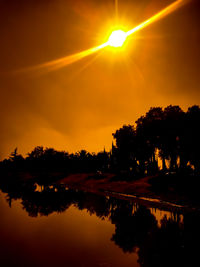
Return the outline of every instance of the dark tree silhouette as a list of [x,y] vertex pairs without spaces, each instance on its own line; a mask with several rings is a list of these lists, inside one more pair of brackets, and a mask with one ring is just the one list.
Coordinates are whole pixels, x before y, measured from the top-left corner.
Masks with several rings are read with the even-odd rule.
[[136,129],[133,125],[124,126],[116,131],[113,135],[116,142],[115,156],[117,155],[118,166],[129,169],[131,160],[137,164],[132,164],[135,173],[137,173],[139,167],[140,174],[144,175],[145,171],[148,174],[154,174],[158,172],[158,158],[160,158],[162,162],[162,167],[163,171],[167,170],[166,160],[168,163],[170,171],[184,171],[188,169],[188,164],[193,167],[196,173],[200,173],[200,129],[199,125],[200,123],[200,110],[199,106],[190,107],[186,113],[178,106],[174,106],[170,105],[163,110],[161,107],[150,108],[150,109],[145,115],[140,117],[136,122]]
[[184,143],[185,151],[188,156],[190,156],[186,159],[189,160],[194,167],[196,172],[199,174],[200,172],[200,107],[195,105],[189,108],[188,109],[186,116],[186,126],[185,124],[186,129],[186,133]]
[[52,148],[45,148],[42,146],[37,146],[24,158],[17,152],[17,148],[13,151],[8,159],[0,162],[0,170],[6,172],[6,170],[12,170],[14,171],[21,170],[38,173],[41,181],[50,179],[51,173],[56,172],[65,175],[71,173],[89,173],[116,172],[122,178],[138,178],[145,175],[154,175],[159,173],[158,162],[162,161],[162,172],[191,173],[200,174],[200,107],[196,105],[190,107],[186,113],[178,106],[169,105],[165,108],[157,107],[153,107],[144,115],[137,119],[135,125],[124,125],[112,134],[116,144],[112,146],[112,149],[110,153],[103,151],[96,154],[83,150],[70,154],[64,151],[57,151]]
[[163,130],[162,132],[163,113],[162,108],[158,107],[156,108],[152,108],[147,112],[145,116],[140,117],[136,122],[137,128],[136,127],[137,132],[137,136],[138,140],[140,140],[138,149],[141,155],[140,158],[141,156],[146,154],[146,157],[143,156],[143,160],[145,161],[148,166],[149,171],[147,172],[150,173],[154,172],[153,173],[158,170],[158,164],[156,158],[156,149],[160,149],[160,141],[162,134]]
[[136,135],[134,127],[130,125],[124,125],[123,127],[118,130],[114,133],[113,132],[113,136],[116,141],[117,152],[116,155],[118,163],[118,168],[121,170],[130,170],[130,168],[135,168],[137,164],[136,161]]
[[13,152],[11,154],[9,158],[12,162],[21,161],[23,160],[23,156],[20,154],[18,154],[17,150],[19,149],[15,148]]

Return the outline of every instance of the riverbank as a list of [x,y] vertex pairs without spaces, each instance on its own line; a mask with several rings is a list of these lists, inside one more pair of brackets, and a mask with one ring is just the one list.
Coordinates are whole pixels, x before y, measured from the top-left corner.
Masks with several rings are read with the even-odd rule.
[[[94,193],[101,194],[118,197],[119,198],[134,199],[134,201],[138,201],[140,203],[148,202],[157,207],[163,206],[167,208],[173,209],[200,210],[200,198],[196,191],[198,183],[193,181],[192,188],[186,184],[185,178],[182,179],[182,184],[180,184],[180,177],[176,176],[165,176],[161,175],[151,176],[145,177],[137,180],[131,181],[123,181],[115,180],[113,174],[105,174],[102,176],[97,177],[96,175],[92,174],[87,174],[72,174],[56,182],[56,184],[64,185],[70,188]],[[179,191],[177,187],[180,189]]]
[[111,173],[82,173],[70,174],[47,172],[32,173],[24,172],[13,173],[11,172],[6,174],[6,176],[1,176],[0,187],[4,192],[15,192],[26,190],[34,190],[33,185],[39,184],[40,185],[44,185],[46,189],[50,185],[67,187],[71,189],[100,194],[106,196],[112,196],[118,198],[131,199],[142,204],[148,205],[148,203],[152,206],[160,208],[161,207],[172,209],[197,210],[200,210],[199,181],[199,177],[181,174],[159,174],[133,180],[128,179],[124,180],[123,177],[119,177]]

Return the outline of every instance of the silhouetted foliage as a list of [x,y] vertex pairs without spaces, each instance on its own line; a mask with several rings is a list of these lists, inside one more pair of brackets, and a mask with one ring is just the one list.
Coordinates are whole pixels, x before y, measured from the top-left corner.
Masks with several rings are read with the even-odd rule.
[[37,146],[24,158],[17,152],[17,148],[13,151],[8,159],[0,162],[1,172],[8,170],[16,171],[21,170],[37,173],[39,183],[54,179],[52,175],[53,172],[59,175],[65,175],[71,173],[91,173],[116,172],[122,178],[132,179],[142,177],[145,175],[156,175],[159,171],[159,162],[162,163],[162,172],[175,172],[199,175],[200,171],[200,126],[200,107],[196,105],[189,107],[186,113],[178,106],[174,106],[170,105],[165,108],[157,107],[152,107],[145,115],[138,118],[135,125],[124,125],[113,133],[113,137],[115,141],[110,152],[103,151],[96,154],[83,150],[70,154],[64,151],[57,151],[52,148],[45,148],[42,146]]
[[[200,106],[191,106],[185,113],[179,106],[170,106],[164,109],[157,107],[152,108],[143,116],[136,121],[136,125],[126,125],[112,133],[116,143],[110,153],[103,151],[96,154],[83,150],[70,154],[66,152],[40,146],[35,147],[25,158],[17,152],[17,148],[10,154],[9,158],[0,162],[1,175],[0,184],[1,191],[5,193],[8,204],[12,208],[12,201],[20,198],[23,209],[32,217],[47,216],[54,212],[59,213],[63,212],[73,205],[80,210],[87,210],[89,214],[94,214],[103,221],[106,217],[116,227],[111,240],[126,253],[138,253],[138,262],[141,267],[198,266],[199,239],[200,235],[199,227],[200,219],[199,212],[187,212],[182,215],[182,220],[179,212],[171,212],[171,218],[163,217],[159,223],[149,207],[141,206],[131,201],[123,200],[70,189],[64,184],[60,184],[56,181],[68,174],[81,172],[92,173],[112,172],[122,173],[122,179],[128,173],[131,178],[154,174],[149,180],[152,185],[152,190],[164,193],[172,189],[182,194],[186,188],[190,198],[199,201],[199,186],[196,178],[200,175]],[[159,172],[158,165],[159,159],[162,163],[162,170],[159,176],[154,175]],[[190,174],[190,183],[187,181]],[[99,177],[94,175],[90,177]]]
[[150,174],[154,174],[158,172],[158,159],[162,160],[162,170],[167,172],[167,168],[172,172],[189,171],[193,168],[198,175],[200,171],[200,129],[199,125],[200,121],[200,110],[199,106],[193,106],[189,108],[187,112],[185,112],[178,106],[174,106],[170,105],[164,109],[160,107],[151,108],[146,114],[145,116],[141,116],[136,122],[136,127],[129,125],[125,125],[116,131],[113,135],[116,141],[116,147],[114,151],[118,162],[117,166],[133,167],[136,174],[139,171],[142,175],[145,173]]

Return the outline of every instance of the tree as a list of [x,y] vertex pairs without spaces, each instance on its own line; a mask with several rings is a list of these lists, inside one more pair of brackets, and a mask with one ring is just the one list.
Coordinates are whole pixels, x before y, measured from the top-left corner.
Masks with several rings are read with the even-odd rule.
[[123,127],[118,130],[114,133],[113,134],[114,139],[116,140],[117,154],[117,160],[119,164],[120,169],[127,170],[129,170],[131,168],[135,169],[136,163],[136,148],[135,148],[137,144],[136,143],[136,133],[134,127],[130,125],[124,125]]
[[158,107],[154,107],[156,108],[149,108],[151,109],[147,112],[145,116],[141,116],[136,122],[136,128],[139,148],[138,153],[140,156],[140,160],[141,162],[143,158],[143,161],[147,162],[148,167],[150,173],[154,172],[158,170],[158,164],[156,158],[156,150],[161,148],[160,147],[160,141],[162,134],[163,112],[162,108]]
[[178,158],[180,155],[180,141],[182,141],[184,122],[184,116],[185,114],[179,106],[174,106],[170,105],[164,109],[163,128],[163,134],[161,138],[162,153],[168,158],[170,159],[170,169],[173,170],[177,170],[178,167],[177,162]]
[[190,107],[187,112],[186,115],[186,129],[187,129],[185,138],[186,140],[184,146],[185,144],[185,149],[188,156],[188,159],[190,162],[194,167],[196,172],[200,173],[200,126],[199,128],[200,122],[200,107],[196,105]]
[[23,156],[20,154],[19,155],[17,151],[18,149],[19,148],[15,148],[13,152],[12,151],[9,158],[11,161],[12,162],[18,162],[24,160]]
[[35,159],[42,159],[42,158],[44,155],[44,150],[43,146],[38,146],[34,148],[32,152],[28,153],[28,157],[26,157],[32,160]]

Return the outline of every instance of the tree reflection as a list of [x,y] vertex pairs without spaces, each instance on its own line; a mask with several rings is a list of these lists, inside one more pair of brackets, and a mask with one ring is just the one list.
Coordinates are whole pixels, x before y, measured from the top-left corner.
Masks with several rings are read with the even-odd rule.
[[165,266],[183,266],[185,261],[184,248],[183,230],[182,226],[178,222],[171,219],[164,217],[161,222],[161,227],[154,228],[154,231],[149,234],[145,241],[141,243],[140,248],[138,252],[139,258],[139,262],[142,267]]
[[142,243],[146,240],[148,236],[157,226],[157,222],[155,218],[151,213],[150,210],[143,206],[139,206],[137,210],[133,213],[133,203],[128,202],[128,203],[124,201],[112,211],[111,216],[111,220],[115,225],[115,232],[113,235],[111,240],[115,242],[119,247],[123,249],[124,252],[133,252],[136,248],[141,246]]
[[45,190],[41,192],[35,192],[27,196],[23,196],[22,201],[23,209],[24,209],[28,212],[29,216],[36,217],[37,217],[39,213],[41,216],[47,216],[54,212],[60,213],[63,212],[69,208],[73,202],[73,192],[57,191],[53,191]]
[[79,192],[76,197],[76,207],[80,210],[86,209],[91,215],[94,214],[98,217],[102,219],[109,216],[110,210],[110,200],[103,196],[97,195],[91,193]]
[[94,215],[103,220],[105,218],[115,225],[115,231],[110,239],[126,253],[138,253],[138,262],[141,267],[145,267],[192,266],[198,266],[199,261],[198,257],[200,234],[199,226],[200,224],[200,216],[198,212],[193,212],[187,213],[183,216],[176,212],[172,212],[172,216],[167,217],[163,216],[159,222],[152,212],[150,208],[139,205],[131,201],[123,200],[85,192],[69,189],[63,185],[56,184],[49,186],[43,186],[41,190],[36,191],[36,185],[30,182],[25,184],[17,184],[15,187],[13,183],[1,186],[1,190],[7,194],[7,200],[10,207],[13,199],[21,199],[23,209],[32,217],[43,216],[47,216],[55,212],[60,213],[64,212],[72,205],[81,210],[86,210],[90,215]]

